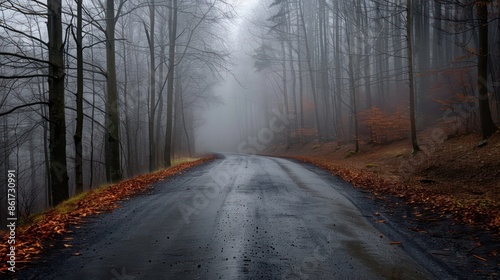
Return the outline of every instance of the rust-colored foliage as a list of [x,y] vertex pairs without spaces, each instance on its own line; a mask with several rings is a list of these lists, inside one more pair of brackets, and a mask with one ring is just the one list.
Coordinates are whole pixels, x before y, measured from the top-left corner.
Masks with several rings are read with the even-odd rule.
[[[307,139],[312,139],[317,138],[318,134],[318,132],[317,128],[311,128],[303,127],[299,127],[297,130],[298,134],[306,138]],[[294,136],[295,136],[295,134],[291,135]]]
[[360,118],[369,131],[370,135],[369,142],[374,142],[383,143],[391,141],[404,139],[408,137],[409,133],[409,123],[407,114],[400,105],[394,113],[386,112],[375,106],[370,109],[359,113]]
[[[18,270],[31,261],[37,258],[44,248],[48,241],[64,234],[69,233],[68,227],[79,223],[86,217],[115,209],[119,207],[117,202],[126,199],[131,196],[142,192],[151,188],[152,184],[171,176],[178,174],[187,169],[213,159],[213,157],[208,157],[194,161],[182,163],[173,167],[154,173],[141,175],[115,184],[101,191],[91,191],[81,200],[77,204],[76,208],[68,213],[63,214],[53,209],[48,210],[45,214],[43,220],[29,226],[18,228],[16,236],[16,269]],[[8,268],[6,263],[7,259],[8,246],[10,246],[7,242],[8,235],[4,234],[0,239],[0,249],[1,263],[0,272],[6,272]],[[65,246],[72,246],[69,243]]]
[[[455,129],[455,133],[459,132],[467,133],[472,132],[473,128],[477,126],[477,116],[474,116],[478,109],[476,107],[477,97],[475,92],[477,85],[476,70],[474,65],[470,67],[452,68],[447,69],[434,74],[439,74],[439,79],[435,81],[431,89],[431,95],[434,101],[439,104],[444,113],[443,117],[443,121],[448,122],[453,122],[452,124]],[[458,64],[465,60],[470,59],[471,55],[475,57],[474,50],[471,49],[467,55],[454,59]]]

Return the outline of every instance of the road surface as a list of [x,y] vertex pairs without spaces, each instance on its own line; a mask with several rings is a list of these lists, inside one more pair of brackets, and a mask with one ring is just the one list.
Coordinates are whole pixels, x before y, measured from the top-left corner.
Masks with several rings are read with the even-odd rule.
[[[121,280],[142,279],[432,279],[440,276],[439,268],[417,253],[411,256],[406,251],[413,251],[410,241],[393,239],[402,237],[394,230],[380,228],[375,221],[384,217],[371,215],[373,210],[360,199],[368,194],[354,190],[349,185],[314,167],[279,158],[230,154],[224,154],[221,158],[157,184],[152,191],[122,203],[122,208],[100,216],[74,229],[72,247],[59,250],[40,264],[23,272],[20,279],[113,279]],[[401,245],[390,243],[404,241]]]

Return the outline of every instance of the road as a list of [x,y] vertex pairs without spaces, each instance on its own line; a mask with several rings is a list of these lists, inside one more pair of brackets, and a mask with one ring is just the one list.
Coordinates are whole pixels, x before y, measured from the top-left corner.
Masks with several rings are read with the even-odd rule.
[[[439,276],[439,268],[420,254],[407,254],[413,250],[410,240],[393,240],[401,237],[395,229],[379,227],[374,221],[385,217],[373,216],[373,210],[366,200],[366,194],[355,190],[349,185],[318,169],[286,159],[232,154],[225,154],[221,158],[157,184],[152,191],[123,202],[120,209],[94,218],[74,230],[72,243],[73,247],[61,249],[37,266],[21,273],[29,279],[115,279],[119,280],[144,279],[432,279]],[[390,243],[405,241],[400,245]]]

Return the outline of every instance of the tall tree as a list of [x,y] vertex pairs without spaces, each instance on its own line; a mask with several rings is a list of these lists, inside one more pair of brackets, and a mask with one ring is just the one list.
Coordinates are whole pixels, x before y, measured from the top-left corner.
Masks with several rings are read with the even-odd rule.
[[149,163],[149,168],[152,173],[156,168],[156,151],[155,134],[154,130],[155,126],[155,111],[157,106],[156,99],[156,71],[155,48],[155,0],[150,0],[149,6],[149,10],[150,16],[149,31],[144,22],[144,26],[149,48],[150,56],[150,83],[149,87],[150,93],[150,100],[149,119],[148,123],[149,135],[149,150],[150,154]]
[[[357,102],[358,98],[356,92],[357,94],[356,80],[354,70],[354,66],[358,67],[359,63],[359,54],[355,54],[353,49],[352,44],[356,42],[352,35],[354,34],[351,29],[351,23],[349,22],[347,17],[345,17],[346,33],[347,38],[346,39],[348,58],[349,61],[348,66],[348,72],[350,88],[350,92],[352,117],[353,121],[352,121],[354,133],[355,143],[355,152],[359,152],[359,129],[358,110],[358,106]],[[355,27],[359,30],[359,24]]]
[[106,158],[106,164],[109,169],[108,180],[112,182],[116,182],[122,179],[121,165],[120,160],[120,137],[119,132],[120,122],[118,106],[119,104],[117,84],[116,67],[115,36],[115,30],[116,20],[119,15],[125,0],[120,0],[120,4],[116,17],[115,14],[115,9],[114,0],[106,0],[106,65],[107,90],[106,111],[106,122],[108,151]]
[[173,113],[174,106],[173,102],[174,88],[174,73],[176,57],[175,53],[176,49],[177,31],[177,27],[178,5],[177,0],[170,0],[169,9],[169,38],[168,71],[167,94],[167,123],[165,139],[164,158],[164,165],[167,167],[171,166],[171,162],[173,137],[173,119],[174,111]]
[[155,141],[157,149],[156,153],[157,157],[156,162],[157,166],[162,166],[162,161],[161,161],[163,152],[162,141],[164,135],[162,134],[164,114],[163,111],[164,106],[163,93],[166,83],[164,71],[166,64],[166,51],[167,43],[166,43],[168,23],[168,18],[167,13],[163,13],[165,7],[161,7],[162,9],[162,15],[159,22],[159,42],[158,42],[160,49],[159,57],[158,86],[158,100],[156,109],[157,113],[157,118],[155,131],[156,137],[156,141]]
[[406,5],[406,35],[408,54],[408,68],[409,90],[410,118],[411,141],[414,152],[421,151],[417,141],[416,129],[415,116],[415,100],[414,79],[414,75],[413,71],[414,67],[413,60],[413,47],[412,16],[412,5],[411,0],[407,0]]
[[83,0],[77,0],[77,24],[76,37],[77,59],[77,80],[76,103],[76,109],[77,113],[76,122],[76,126],[74,135],[75,151],[75,191],[77,194],[83,192],[83,169],[82,148],[83,120],[84,117],[83,112],[83,94],[84,88],[83,55]]
[[491,0],[485,0],[476,2],[479,22],[479,38],[478,69],[479,111],[481,126],[482,137],[485,139],[491,136],[498,129],[494,123],[492,118],[489,101],[488,92],[488,73],[489,35],[488,6]]
[[49,93],[50,147],[50,173],[52,201],[53,205],[57,205],[69,197],[68,186],[68,178],[66,158],[66,137],[65,106],[65,90],[64,86],[65,78],[64,51],[62,21],[62,11],[61,0],[47,0],[48,14],[48,36],[49,40],[48,44],[49,62],[49,76],[48,80],[49,86]]

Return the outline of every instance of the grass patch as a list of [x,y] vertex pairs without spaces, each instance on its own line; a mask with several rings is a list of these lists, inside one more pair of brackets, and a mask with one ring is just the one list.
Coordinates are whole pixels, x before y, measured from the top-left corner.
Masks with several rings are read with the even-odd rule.
[[64,214],[66,214],[76,209],[79,201],[80,201],[86,197],[90,191],[85,191],[68,199],[64,201],[60,204],[56,206],[54,210],[59,213]]
[[149,173],[151,174],[157,174],[164,171],[168,169],[184,163],[193,162],[200,159],[201,158],[183,157],[178,157],[180,158],[176,158],[172,159],[170,167],[160,167],[152,172]]
[[78,203],[87,197],[91,193],[99,193],[105,190],[111,186],[111,184],[104,184],[98,187],[81,193],[77,195],[73,196],[66,200],[61,203],[54,208],[50,208],[44,211],[32,214],[28,217],[21,220],[19,225],[24,227],[25,226],[29,227],[31,225],[41,222],[49,211],[55,211],[56,213],[65,214],[69,213],[77,209]]
[[176,158],[172,160],[172,166],[175,166],[186,162],[190,162],[198,160],[200,158],[183,157],[179,157],[181,158]]
[[71,212],[77,208],[79,202],[86,198],[89,194],[94,193],[92,194],[97,194],[104,191],[108,188],[112,186],[112,184],[104,184],[98,187],[81,193],[71,197],[63,202],[56,206],[54,210],[59,213],[64,214],[70,213]]

